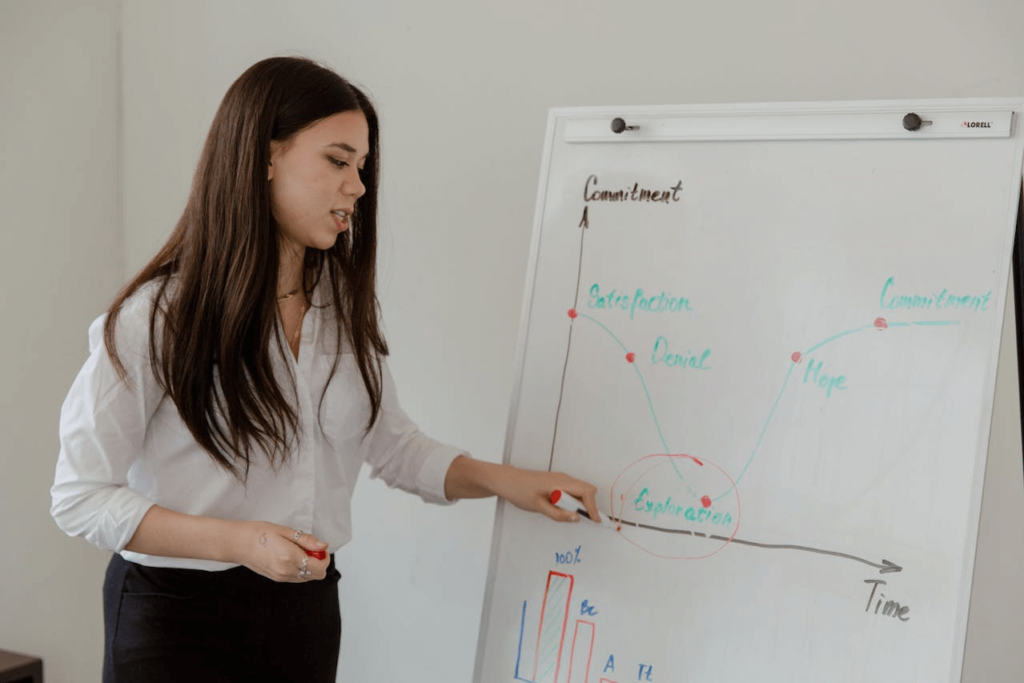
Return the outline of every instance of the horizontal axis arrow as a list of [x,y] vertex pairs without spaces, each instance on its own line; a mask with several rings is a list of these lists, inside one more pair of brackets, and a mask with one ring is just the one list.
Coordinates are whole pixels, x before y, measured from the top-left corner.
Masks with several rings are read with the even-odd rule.
[[880,564],[846,553],[792,544],[772,544],[727,537],[680,529],[672,529],[642,524],[621,519],[608,515],[612,520],[619,524],[658,532],[693,536],[765,549],[794,550],[842,558],[858,562],[879,569],[880,574],[896,573],[902,571],[903,567],[883,558]]

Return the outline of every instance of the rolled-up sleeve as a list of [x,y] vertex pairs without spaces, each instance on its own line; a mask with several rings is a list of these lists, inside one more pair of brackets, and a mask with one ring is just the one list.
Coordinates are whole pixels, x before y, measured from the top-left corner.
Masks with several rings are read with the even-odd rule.
[[369,447],[367,461],[371,467],[371,478],[382,478],[389,486],[419,495],[425,502],[437,504],[452,504],[445,496],[445,481],[449,467],[455,458],[466,453],[456,447],[444,444],[425,435],[400,407],[394,381],[386,363],[382,363],[382,401],[380,414],[366,441]]
[[131,539],[153,501],[128,486],[128,472],[140,453],[146,436],[147,425],[162,395],[150,368],[149,351],[149,298],[139,291],[122,309],[115,330],[115,338],[118,354],[128,374],[128,385],[117,374],[103,342],[104,315],[93,322],[89,330],[90,355],[75,380],[62,406],[59,425],[60,448],[51,495],[51,513],[58,526],[67,534],[82,537],[102,549],[120,551]]

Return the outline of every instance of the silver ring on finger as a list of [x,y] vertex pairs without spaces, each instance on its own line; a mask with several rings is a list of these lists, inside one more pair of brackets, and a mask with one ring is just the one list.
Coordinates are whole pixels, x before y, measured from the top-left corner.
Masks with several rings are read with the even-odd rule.
[[303,558],[299,573],[298,575],[300,579],[305,580],[311,578],[312,574],[307,568],[308,556]]
[[294,541],[297,542],[301,536],[305,534],[305,532],[301,530],[295,530],[294,535]]

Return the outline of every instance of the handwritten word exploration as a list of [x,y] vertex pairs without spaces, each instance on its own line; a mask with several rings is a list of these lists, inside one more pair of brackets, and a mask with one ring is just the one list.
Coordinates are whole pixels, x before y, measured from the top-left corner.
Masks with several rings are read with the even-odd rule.
[[672,501],[670,495],[664,501],[649,499],[650,492],[648,488],[643,488],[634,501],[634,507],[637,512],[649,514],[655,519],[662,515],[684,518],[689,521],[701,523],[708,523],[715,525],[730,526],[734,520],[729,513],[716,512],[701,507],[681,505]]

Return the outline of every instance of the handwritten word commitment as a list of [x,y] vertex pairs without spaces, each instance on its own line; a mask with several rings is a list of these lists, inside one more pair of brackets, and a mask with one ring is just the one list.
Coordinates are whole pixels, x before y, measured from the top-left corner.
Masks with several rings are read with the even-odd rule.
[[889,277],[886,281],[881,292],[879,300],[880,306],[884,309],[969,309],[975,311],[988,311],[992,289],[983,295],[973,294],[955,294],[944,288],[940,291],[931,295],[913,294],[903,294],[896,291],[895,277]]
[[597,309],[617,309],[630,312],[630,319],[634,319],[637,310],[650,313],[673,313],[693,310],[689,299],[685,297],[676,297],[665,291],[653,296],[647,296],[643,289],[638,288],[632,295],[613,289],[603,293],[599,284],[595,283],[589,290],[590,299],[587,304],[588,308]]
[[682,182],[678,181],[676,185],[666,189],[656,190],[641,187],[638,183],[634,183],[631,187],[615,190],[598,189],[598,177],[592,174],[587,179],[584,190],[584,202],[649,202],[669,204],[680,201],[679,195],[682,190]]

